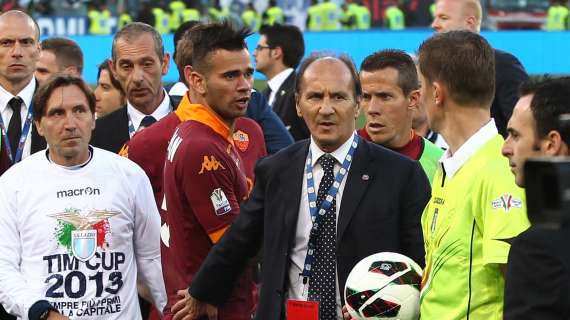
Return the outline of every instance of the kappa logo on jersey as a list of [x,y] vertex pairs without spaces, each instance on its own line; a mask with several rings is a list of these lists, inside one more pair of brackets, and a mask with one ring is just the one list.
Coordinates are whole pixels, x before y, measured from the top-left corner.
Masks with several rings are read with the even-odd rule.
[[79,260],[84,262],[90,259],[95,253],[97,247],[101,248],[108,247],[108,237],[110,233],[110,227],[108,219],[119,214],[117,211],[97,210],[91,210],[87,215],[81,214],[79,209],[70,208],[61,213],[49,214],[47,216],[57,219],[59,223],[55,233],[56,238],[59,244],[65,247]]
[[515,208],[522,208],[522,202],[520,199],[516,199],[510,194],[505,194],[500,197],[492,201],[491,204],[493,209],[504,209],[507,213],[510,209]]
[[221,162],[216,159],[214,155],[209,156],[211,157],[205,156],[203,157],[203,161],[201,165],[201,169],[198,174],[203,174],[205,170],[206,171],[216,171],[221,168],[221,169],[225,169],[225,168],[221,163]]
[[240,130],[238,130],[233,134],[233,138],[234,142],[237,147],[241,152],[245,152],[247,149],[249,145],[249,135],[246,133]]
[[212,192],[211,197],[211,201],[213,205],[216,215],[220,216],[225,214],[231,211],[231,207],[229,202],[225,194],[221,188],[217,188]]

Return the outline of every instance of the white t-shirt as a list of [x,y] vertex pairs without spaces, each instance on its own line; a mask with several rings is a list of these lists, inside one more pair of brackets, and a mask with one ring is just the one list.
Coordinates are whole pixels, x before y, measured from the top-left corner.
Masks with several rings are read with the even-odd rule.
[[149,181],[143,170],[132,161],[101,149],[93,148],[92,158],[85,166],[72,170],[57,165],[49,161],[45,151],[36,153],[8,170],[0,179],[0,285],[0,301],[9,313],[17,315],[19,319],[28,319],[29,308],[38,300],[47,300],[64,315],[72,319],[141,319],[137,294],[137,273],[150,289],[155,304],[162,310],[166,302],[166,298],[160,258],[160,220]]

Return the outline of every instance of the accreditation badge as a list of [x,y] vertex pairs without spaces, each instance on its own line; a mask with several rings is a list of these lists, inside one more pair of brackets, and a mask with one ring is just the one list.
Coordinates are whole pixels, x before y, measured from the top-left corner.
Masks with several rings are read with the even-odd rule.
[[287,320],[319,320],[319,303],[315,301],[307,301],[291,300],[287,300]]

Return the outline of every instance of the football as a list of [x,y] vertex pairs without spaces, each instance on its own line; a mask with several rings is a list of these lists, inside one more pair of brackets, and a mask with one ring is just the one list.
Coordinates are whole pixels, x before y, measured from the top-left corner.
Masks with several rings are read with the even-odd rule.
[[356,319],[383,320],[417,320],[419,316],[419,300],[422,269],[411,259],[404,255],[391,252],[382,252],[366,257],[355,265],[348,276],[344,292],[347,309],[352,317]]

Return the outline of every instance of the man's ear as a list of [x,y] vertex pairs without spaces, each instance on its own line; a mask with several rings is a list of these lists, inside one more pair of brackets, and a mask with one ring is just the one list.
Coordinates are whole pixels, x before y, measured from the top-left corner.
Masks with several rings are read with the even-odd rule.
[[168,72],[170,59],[170,55],[169,54],[165,52],[163,58],[162,64],[162,68],[161,72],[163,76],[167,74]]
[[116,69],[117,66],[113,60],[114,59],[108,59],[109,69],[110,72],[113,77],[113,78],[118,79]]
[[410,111],[417,112],[419,108],[420,92],[420,90],[418,89],[411,91],[408,96],[408,102],[409,100],[408,108]]
[[191,65],[185,65],[183,69],[183,73],[185,80],[187,84],[190,84],[191,74],[193,71],[193,69]]
[[36,127],[37,131],[40,136],[44,137],[44,133],[42,128],[40,124],[41,118],[38,122],[38,120],[34,120],[34,124]]
[[301,118],[303,117],[302,114],[299,104],[300,97],[299,94],[295,93],[295,103],[297,115]]
[[203,74],[200,73],[194,70],[190,72],[189,79],[189,84],[194,91],[203,96],[206,92],[206,80]]
[[436,105],[436,106],[441,107],[444,103],[447,97],[447,88],[441,83],[437,81],[432,82],[433,90],[433,98]]
[[561,135],[558,131],[552,130],[542,139],[541,146],[542,151],[545,155],[550,156],[560,156],[565,155],[566,145],[562,139]]
[[274,59],[278,60],[282,60],[283,56],[283,51],[281,47],[276,47],[272,49],[271,50],[271,54]]

